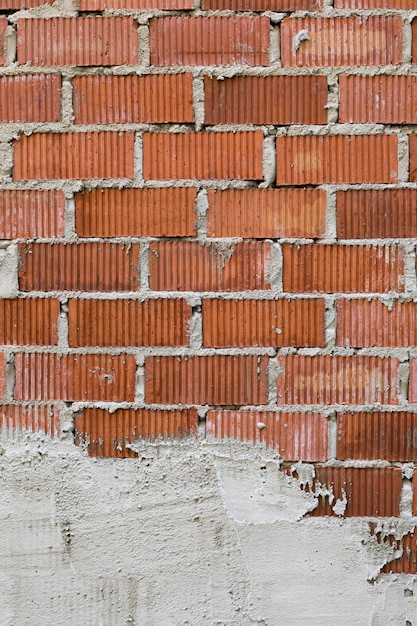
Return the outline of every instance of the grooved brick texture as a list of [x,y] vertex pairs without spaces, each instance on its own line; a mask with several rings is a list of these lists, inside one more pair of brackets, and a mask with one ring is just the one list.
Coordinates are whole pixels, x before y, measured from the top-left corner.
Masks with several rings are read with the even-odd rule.
[[[265,447],[278,459],[289,489],[304,488],[314,506],[309,516],[366,516],[372,543],[393,554],[380,573],[416,573],[417,546],[408,528],[395,536],[374,518],[417,514],[417,480],[407,483],[416,459],[417,356],[417,72],[417,22],[413,0],[200,0],[81,0],[71,6],[34,0],[0,0],[0,125],[0,436],[21,442],[39,435],[70,442],[72,422],[77,454],[116,459],[135,459],[144,445],[171,446],[175,438],[186,438],[188,447],[209,441],[212,447],[258,453]],[[401,498],[403,462],[409,465]]]

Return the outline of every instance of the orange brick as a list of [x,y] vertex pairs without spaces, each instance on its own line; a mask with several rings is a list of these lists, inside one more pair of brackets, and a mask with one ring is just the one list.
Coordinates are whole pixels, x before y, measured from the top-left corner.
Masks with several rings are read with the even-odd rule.
[[249,132],[157,133],[144,133],[143,138],[143,164],[144,178],[148,180],[207,179],[240,179],[261,180],[263,176],[262,158],[263,150],[263,133],[259,131]]
[[271,346],[275,347],[290,346],[295,347],[324,346],[324,300],[320,299],[274,300],[232,300],[204,299],[202,308],[203,316],[203,346],[208,347],[216,347]]
[[388,544],[395,549],[393,560],[388,561],[381,570],[381,573],[408,574],[413,574],[417,573],[417,537],[414,532],[407,533],[400,539],[396,538],[395,534],[391,534],[385,535],[380,531],[375,533],[379,544]]
[[382,460],[397,462],[415,461],[417,457],[417,441],[415,435],[417,431],[417,414],[406,412],[382,412],[370,413],[348,413],[338,415],[338,431],[337,458],[343,460],[349,459]]
[[0,17],[0,66],[4,66],[6,61],[6,30],[8,25],[8,21],[6,17]]
[[89,66],[110,66],[130,64],[136,64],[138,60],[138,41],[134,20],[129,17],[80,17],[37,19],[19,19],[17,31],[17,57],[19,64],[30,63],[34,66],[60,66],[64,65]]
[[408,389],[409,402],[413,403],[417,403],[417,360],[411,358],[410,363],[409,391]]
[[0,353],[0,399],[4,398],[6,391],[6,364],[5,357],[4,353]]
[[188,74],[175,74],[177,75],[119,76],[78,76],[72,80],[73,88],[75,123],[80,124],[115,124],[134,123],[193,122],[192,91],[192,76]]
[[184,300],[170,299],[149,300],[144,302],[129,300],[110,300],[70,299],[69,304],[69,344],[74,347],[85,346],[189,346],[189,338],[188,325],[191,315],[191,308]]
[[49,298],[41,299],[29,298],[27,299],[0,299],[0,344],[5,345],[56,345],[58,342],[58,319],[60,307],[58,300]]
[[242,242],[224,245],[220,243],[213,242],[209,245],[205,246],[197,242],[179,241],[151,242],[150,249],[150,288],[157,291],[163,290],[176,291],[233,291],[269,289],[270,244],[263,242]]
[[366,356],[323,356],[286,356],[278,357],[278,362],[280,369],[278,376],[278,397],[277,404],[282,405],[294,405],[372,404],[376,403],[387,404],[398,404],[397,388],[398,384],[398,371],[399,363],[397,359]]
[[265,404],[267,400],[267,371],[268,357],[260,356],[233,356],[216,355],[212,356],[184,357],[148,357],[145,361],[145,399],[147,403],[218,405],[247,405]]
[[[393,65],[400,64],[402,60],[402,21],[399,16],[351,17],[319,18],[286,18],[281,23],[281,56],[283,66],[344,66]],[[304,32],[308,33],[308,38],[298,40],[299,33]]]
[[8,405],[2,405],[0,408],[0,428],[4,435],[13,437],[14,440],[20,433],[34,432],[41,432],[52,437],[59,437],[60,433],[60,412],[58,408],[54,406],[42,406],[32,405],[28,406]]
[[56,354],[40,353],[20,353],[15,355],[16,381],[14,395],[15,399],[27,401],[35,400],[90,401],[120,402],[125,401],[133,402],[135,395],[136,364],[134,356],[129,355],[117,356],[94,354],[75,354],[60,356]]
[[417,181],[417,135],[409,135],[409,162],[410,170],[409,179],[412,183]]
[[150,23],[150,59],[151,65],[159,66],[180,65],[227,65],[238,64],[254,66],[260,65],[264,66],[269,65],[269,57],[270,23],[267,17],[165,17],[152,19]]
[[283,244],[283,287],[285,292],[352,293],[385,293],[389,291],[404,292],[404,251],[400,246],[360,245],[350,246],[346,245],[314,244],[299,245]]
[[213,78],[205,77],[205,124],[227,124],[231,123],[242,124],[327,124],[327,81],[325,76],[274,76],[266,77],[244,76],[239,76],[228,79],[220,80]]
[[336,193],[337,205],[337,233],[339,238],[346,239],[395,238],[409,238],[417,237],[417,190],[413,189],[354,190],[342,191]]
[[34,290],[45,291],[132,291],[138,289],[139,279],[138,269],[139,253],[139,243],[126,246],[122,244],[100,243],[52,244],[43,243],[19,244],[20,259],[19,276],[19,284],[21,291],[30,291]]
[[[323,415],[311,413],[283,413],[267,411],[253,411],[209,410],[206,416],[206,433],[208,438],[225,439],[231,439],[244,442],[263,443],[269,448],[277,450],[281,458],[286,461],[325,461],[328,457],[328,429],[327,418]],[[258,424],[265,425],[260,428]]]
[[390,183],[397,182],[398,176],[398,138],[394,135],[356,135],[308,136],[296,136],[278,137],[276,142],[277,156],[277,185],[296,185],[334,183]]
[[271,238],[290,237],[315,238],[324,236],[326,229],[326,193],[324,189],[301,188],[257,189],[246,189],[208,190],[208,197],[209,207],[207,215],[207,233],[209,237]]
[[322,7],[322,0],[230,0],[202,0],[202,10],[223,10],[246,11],[275,11],[279,12],[298,11],[309,11],[320,10]]
[[29,136],[20,135],[19,140],[14,142],[14,165],[13,176],[14,180],[49,179],[96,179],[127,178],[132,179],[134,175],[134,133],[95,132],[85,133],[37,133]]
[[112,9],[121,10],[125,9],[132,10],[144,10],[148,9],[171,10],[193,9],[193,0],[175,0],[175,3],[170,0],[80,0],[79,11],[89,11],[112,10]]
[[94,189],[89,192],[75,193],[75,210],[76,232],[81,237],[103,237],[134,236],[173,237],[196,236],[196,215],[195,211],[196,189],[189,187],[171,187],[169,188],[151,188],[147,189],[133,188],[120,189],[116,188]]
[[341,346],[362,347],[407,347],[417,346],[417,328],[416,324],[417,308],[417,302],[392,302],[388,305],[378,300],[350,300],[340,299],[337,303],[337,345]]
[[346,9],[372,9],[376,8],[387,9],[415,9],[415,4],[414,0],[335,0],[334,5],[335,8]]
[[[358,517],[366,516],[373,517],[397,517],[400,513],[399,509],[402,481],[402,473],[400,468],[355,468],[315,466],[315,476],[312,482],[307,484],[300,482],[300,488],[316,494],[319,501],[318,507],[309,514],[315,516],[325,516]],[[296,475],[296,470],[290,472]]]
[[414,125],[417,121],[417,76],[396,75],[390,76],[383,75],[373,76],[353,76],[340,76],[339,81],[340,104],[339,113],[339,122],[348,122],[398,124],[406,123]]
[[76,444],[86,445],[90,456],[99,457],[129,458],[136,457],[138,453],[134,451],[134,447],[137,442],[167,440],[192,436],[197,437],[198,415],[196,409],[174,410],[123,409],[110,413],[104,410],[94,408],[85,410],[75,418]]
[[61,114],[61,77],[57,75],[45,75],[40,74],[34,75],[4,76],[0,78],[0,123],[15,122],[32,122],[59,121]]
[[47,237],[63,237],[65,229],[65,195],[63,191],[53,190],[0,190],[0,239],[7,239]]

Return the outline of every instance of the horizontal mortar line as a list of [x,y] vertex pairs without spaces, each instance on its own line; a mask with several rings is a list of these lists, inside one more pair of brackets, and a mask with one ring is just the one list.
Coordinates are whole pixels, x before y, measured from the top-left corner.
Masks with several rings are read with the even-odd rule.
[[370,414],[382,412],[387,413],[407,412],[412,413],[417,413],[417,404],[410,404],[405,407],[397,405],[372,405],[368,404],[356,405],[281,405],[271,404],[267,405],[263,404],[255,405],[224,405],[189,403],[180,404],[178,403],[146,403],[146,401],[126,402],[107,402],[97,401],[98,402],[78,400],[72,402],[72,411],[77,412],[89,408],[99,408],[108,409],[128,408],[158,410],[167,409],[167,410],[190,409],[194,408],[205,411],[212,410],[224,412],[226,411],[280,413],[311,413],[319,415],[325,415],[328,419],[335,413],[366,413]]

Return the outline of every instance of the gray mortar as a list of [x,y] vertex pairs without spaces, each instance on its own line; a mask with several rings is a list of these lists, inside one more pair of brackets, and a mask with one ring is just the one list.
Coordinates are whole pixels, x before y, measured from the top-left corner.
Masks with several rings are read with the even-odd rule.
[[331,296],[326,295],[325,300],[325,344],[327,348],[333,349],[335,347],[336,337],[336,298]]
[[16,31],[12,25],[8,25],[6,29],[5,36],[5,65],[6,67],[11,65],[15,62],[17,53],[17,38]]
[[398,183],[407,183],[409,179],[409,138],[407,134],[399,134],[398,139]]
[[193,103],[193,111],[195,123],[195,131],[201,131],[204,125],[205,111],[204,86],[204,77],[193,77],[192,83]]
[[276,179],[276,158],[275,137],[266,136],[263,141],[263,158],[262,162],[263,166],[263,176],[264,182],[260,184],[260,188],[265,187],[274,186]]
[[149,28],[147,24],[140,24],[138,28],[139,48],[139,65],[141,69],[149,68],[150,64],[150,47]]
[[195,225],[197,233],[197,238],[200,243],[204,243],[207,237],[207,212],[209,207],[208,203],[207,190],[202,189],[197,192],[195,205],[194,209],[196,213],[196,223]]
[[69,334],[68,311],[68,300],[64,299],[60,303],[60,312],[58,318],[58,347],[59,351],[63,353],[67,351],[69,347]]

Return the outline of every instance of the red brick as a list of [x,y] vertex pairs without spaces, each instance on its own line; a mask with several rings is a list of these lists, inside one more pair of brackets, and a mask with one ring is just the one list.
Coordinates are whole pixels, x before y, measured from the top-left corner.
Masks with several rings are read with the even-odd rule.
[[417,182],[417,135],[409,135],[409,165],[410,169],[409,180],[412,182]]
[[354,135],[308,136],[296,136],[278,137],[276,142],[277,154],[277,185],[296,185],[334,183],[393,183],[398,181],[398,140],[396,135]]
[[0,299],[0,344],[5,345],[56,345],[58,342],[58,318],[60,309],[59,300],[47,298],[43,299],[29,298],[27,299]]
[[202,308],[203,316],[203,346],[208,347],[239,347],[250,346],[275,347],[290,346],[295,347],[324,346],[324,300],[320,299],[274,300],[232,300],[204,299]]
[[[399,16],[351,17],[319,18],[286,18],[281,23],[281,56],[283,66],[344,66],[393,65],[400,64],[402,60],[402,21]],[[298,40],[302,31],[307,32],[307,38]]]
[[143,138],[143,166],[144,178],[148,180],[207,179],[242,179],[261,180],[263,176],[262,156],[263,152],[263,131],[248,132],[158,133],[144,133]]
[[59,121],[61,113],[61,77],[57,75],[45,75],[40,74],[34,75],[4,76],[0,78],[0,123],[15,122],[32,122]]
[[191,308],[184,300],[172,299],[149,300],[144,302],[132,300],[112,300],[70,299],[69,304],[69,343],[71,347],[86,346],[184,346],[189,345],[189,337],[188,326],[191,315]]
[[60,433],[60,413],[58,408],[54,406],[42,406],[32,405],[28,406],[8,405],[2,405],[0,408],[0,428],[4,434],[14,438],[19,437],[19,434],[31,432],[40,432],[53,437],[59,437]]
[[388,561],[381,570],[381,573],[408,574],[413,574],[417,573],[417,538],[414,531],[406,534],[399,539],[393,534],[385,534],[381,531],[373,533],[376,537],[379,544],[388,544],[395,549],[393,560]]
[[215,355],[213,356],[179,357],[149,357],[145,359],[145,399],[147,403],[218,405],[247,405],[266,404],[268,395],[267,384],[267,371],[268,357],[260,356],[233,356]]
[[368,356],[307,356],[286,356],[278,357],[278,362],[280,369],[278,376],[278,395],[277,404],[282,405],[296,405],[371,404],[375,403],[388,404],[398,404],[398,371],[399,363],[397,359]]
[[150,59],[151,65],[159,66],[180,65],[229,65],[238,64],[254,66],[264,66],[269,65],[269,57],[270,23],[267,17],[165,17],[150,20]]
[[139,244],[129,244],[93,243],[49,244],[45,243],[19,244],[20,255],[19,284],[21,291],[30,291],[34,290],[45,291],[132,291],[138,289],[139,281],[138,265],[139,259]]
[[9,11],[13,9],[21,10],[22,9],[27,9],[36,8],[43,5],[49,5],[53,3],[53,0],[0,0],[0,10],[5,11]]
[[196,189],[189,187],[171,187],[169,188],[150,188],[146,189],[134,188],[119,189],[115,188],[96,189],[75,194],[75,212],[76,232],[81,237],[114,237],[125,236],[180,237],[196,235],[196,215],[195,211]]
[[410,359],[410,367],[409,388],[408,392],[409,398],[409,402],[413,403],[417,403],[417,359]]
[[202,0],[202,10],[223,10],[246,11],[275,11],[279,12],[298,11],[309,11],[320,10],[323,4],[321,0],[231,0]]
[[63,191],[53,190],[0,190],[0,239],[7,239],[49,237],[63,237],[65,230],[65,195]]
[[417,237],[417,189],[352,190],[336,192],[337,214],[337,232],[338,238],[347,239],[395,238],[412,238]]
[[134,20],[129,17],[113,17],[89,17],[83,18],[77,17],[42,19],[19,19],[17,30],[17,57],[19,64],[30,63],[34,66],[64,66],[68,65],[85,66],[108,66],[134,64],[138,63],[138,39]]
[[[305,483],[300,482],[301,489],[316,494],[319,501],[317,507],[309,515],[317,516],[368,517],[397,517],[400,513],[399,509],[402,481],[402,473],[400,468],[355,468],[315,466],[315,476],[311,482]],[[292,473],[297,474],[295,469]]]
[[335,8],[345,9],[372,9],[376,8],[387,9],[415,9],[415,0],[335,0],[334,5]]
[[144,10],[148,9],[171,10],[193,9],[193,0],[175,0],[175,3],[170,0],[80,0],[79,11],[90,11],[113,10],[111,9],[121,10],[125,9],[132,10]]
[[[283,413],[267,411],[231,411],[209,410],[206,416],[206,433],[208,438],[225,439],[231,439],[244,442],[263,443],[269,448],[277,450],[281,458],[286,461],[325,461],[328,457],[328,427],[327,418],[323,415],[311,413]],[[259,424],[264,424],[260,429]]]
[[112,402],[133,401],[135,397],[135,389],[136,367],[135,358],[130,355],[117,356],[94,354],[75,354],[60,356],[56,354],[40,353],[20,353],[15,355],[15,361],[16,379],[14,396],[16,400],[31,401],[61,400],[66,401],[97,401]]
[[337,302],[337,326],[336,337],[338,346],[359,347],[410,347],[417,346],[417,328],[416,324],[417,314],[417,302],[392,302],[385,304],[379,300],[348,300],[342,299]]
[[8,26],[8,21],[6,17],[0,17],[0,66],[4,66],[6,61],[6,30]]
[[378,412],[374,413],[348,413],[338,415],[338,431],[337,458],[343,460],[349,459],[368,460],[383,460],[395,462],[404,462],[409,461],[413,462],[417,460],[417,413],[401,412]]
[[14,142],[14,165],[13,176],[14,180],[49,179],[90,179],[133,178],[134,174],[134,133],[98,132],[87,132],[85,133],[36,133],[29,136],[20,135],[19,140]]
[[73,89],[75,124],[115,124],[134,123],[193,122],[192,91],[192,76],[188,74],[173,74],[175,75],[121,76],[79,76],[72,79]]
[[390,76],[383,75],[373,76],[353,76],[340,76],[339,81],[340,104],[339,111],[339,122],[348,122],[398,124],[406,123],[414,125],[417,121],[417,76],[396,75]]
[[[412,22],[412,63],[416,63],[417,57],[417,21],[415,18]],[[415,6],[412,7],[415,9]]]
[[205,77],[205,124],[278,124],[282,125],[291,124],[327,124],[326,106],[327,102],[327,81],[325,76],[272,76],[266,77],[244,76],[239,76],[228,79],[219,80],[215,78]]
[[75,418],[76,444],[86,446],[90,456],[99,457],[131,458],[137,456],[138,452],[133,451],[136,443],[146,441],[152,441],[169,440],[197,435],[198,415],[196,409],[174,410],[123,409],[110,413],[102,409],[93,408],[85,410]]
[[180,241],[162,241],[150,243],[150,289],[160,291],[236,291],[269,289],[270,244],[265,242],[243,242],[227,244],[212,242],[208,245],[202,245],[198,242]]
[[301,188],[257,189],[234,189],[220,190],[208,189],[207,233],[209,237],[269,238],[292,237],[315,238],[324,236],[326,231],[326,193],[324,189]]
[[4,353],[0,353],[0,399],[4,398],[6,391],[6,366],[5,357]]
[[347,245],[313,244],[299,245],[283,244],[283,287],[285,292],[346,293],[385,293],[391,291],[404,292],[404,250],[398,246],[364,245]]

